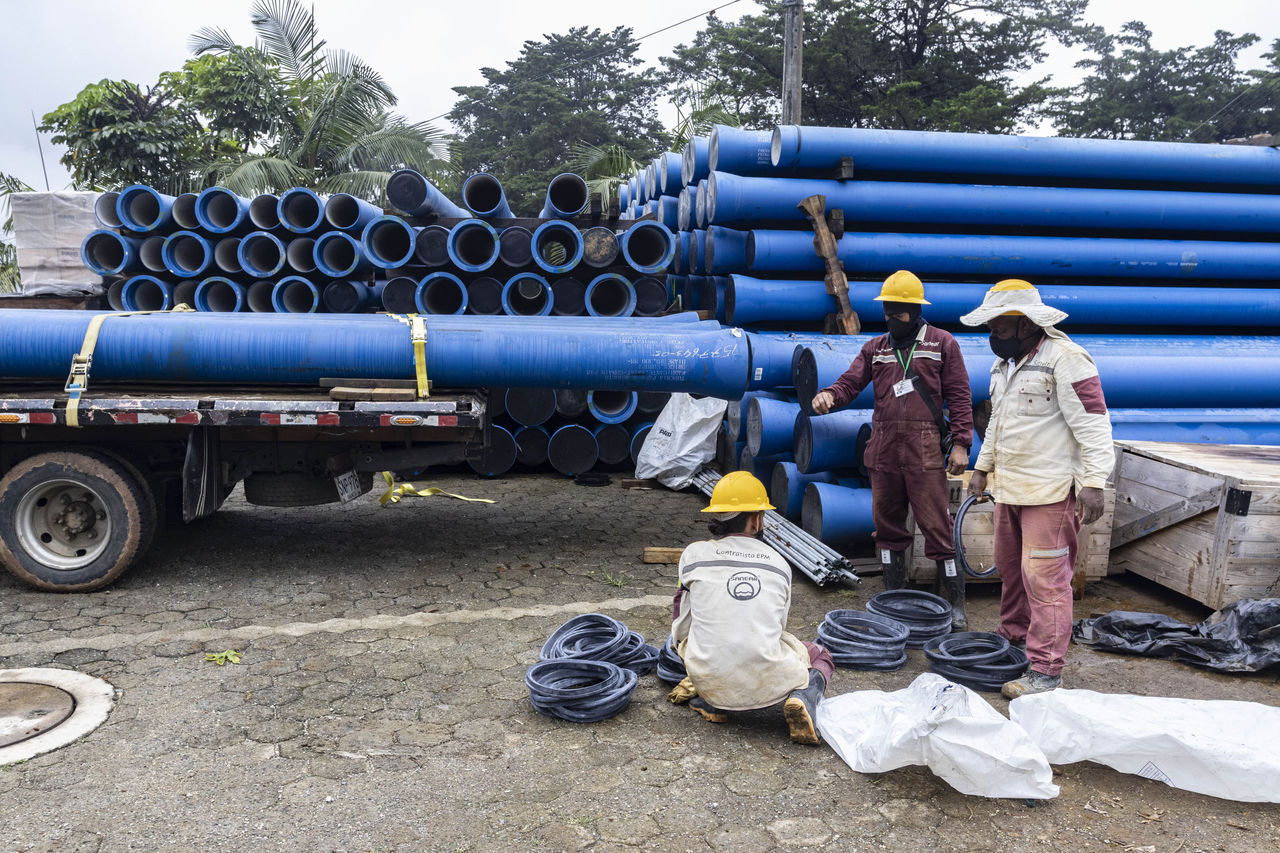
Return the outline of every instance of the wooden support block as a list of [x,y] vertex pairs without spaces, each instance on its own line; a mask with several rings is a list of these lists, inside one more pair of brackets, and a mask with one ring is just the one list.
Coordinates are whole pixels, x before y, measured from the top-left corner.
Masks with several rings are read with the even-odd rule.
[[803,211],[813,227],[815,252],[824,261],[827,291],[836,298],[838,310],[838,324],[841,332],[847,335],[858,334],[861,330],[860,321],[849,300],[847,278],[838,255],[837,240],[828,226],[826,215],[826,198],[822,195],[814,195],[803,200],[797,207]]
[[643,551],[642,562],[652,564],[674,564],[678,563],[683,552],[684,548],[654,547],[645,547]]
[[[828,226],[833,236],[837,241],[844,236],[845,228],[845,221],[844,214],[842,209],[835,209],[828,212]],[[846,293],[847,291],[847,282],[846,284]]]
[[404,388],[416,390],[416,380],[412,379],[370,378],[328,378],[322,377],[318,383],[321,387],[368,388]]
[[329,395],[330,399],[341,401],[401,402],[410,402],[417,399],[416,388],[366,388],[337,386],[329,389]]
[[661,485],[657,480],[652,479],[622,478],[620,487],[628,489],[653,489],[657,488]]
[[846,180],[851,180],[855,177],[854,168],[854,161],[852,157],[847,155],[841,157],[838,165],[833,176],[837,180],[845,181]]

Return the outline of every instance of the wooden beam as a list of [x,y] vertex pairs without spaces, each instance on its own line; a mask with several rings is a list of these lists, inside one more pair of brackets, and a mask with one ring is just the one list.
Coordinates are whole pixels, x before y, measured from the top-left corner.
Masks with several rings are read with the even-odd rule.
[[654,547],[644,547],[642,558],[642,563],[673,564],[678,563],[683,552],[684,548]]
[[838,309],[836,319],[840,332],[847,335],[857,334],[861,331],[860,320],[852,308],[848,296],[848,282],[838,255],[837,241],[826,221],[826,200],[824,195],[814,195],[804,200],[798,205],[813,226],[815,251],[825,264],[825,281],[828,292],[836,298]]
[[1137,540],[1152,533],[1217,508],[1222,499],[1222,486],[1217,486],[1113,529],[1111,547],[1113,549]]

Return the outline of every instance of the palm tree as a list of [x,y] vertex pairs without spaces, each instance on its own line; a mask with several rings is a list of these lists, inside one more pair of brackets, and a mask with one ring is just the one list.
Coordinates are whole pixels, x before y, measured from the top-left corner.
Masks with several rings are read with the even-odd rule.
[[387,178],[398,168],[412,167],[432,176],[448,170],[445,136],[426,122],[412,123],[389,110],[398,102],[390,88],[374,69],[349,52],[326,48],[326,41],[318,37],[314,15],[295,0],[258,0],[251,9],[251,22],[259,38],[253,48],[237,45],[223,28],[204,27],[188,39],[193,53],[233,54],[268,73],[280,74],[288,86],[290,111],[279,124],[278,133],[264,145],[222,156],[209,169],[220,184],[244,196],[302,185],[327,192],[346,192],[375,202],[383,200]]
[[17,292],[21,286],[20,274],[17,262],[16,250],[13,244],[6,239],[13,233],[13,218],[8,212],[9,204],[9,194],[17,192],[32,192],[34,189],[19,179],[4,173],[0,172],[0,216],[4,217],[3,225],[0,225],[0,292]]

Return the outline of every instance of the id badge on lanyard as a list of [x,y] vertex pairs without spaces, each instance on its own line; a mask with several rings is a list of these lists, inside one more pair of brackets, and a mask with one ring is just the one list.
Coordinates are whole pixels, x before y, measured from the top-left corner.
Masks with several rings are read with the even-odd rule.
[[914,384],[911,379],[903,379],[892,386],[893,392],[896,397],[902,397],[914,391]]
[[918,341],[917,344],[913,345],[905,360],[903,360],[900,353],[895,350],[895,356],[902,367],[904,374],[904,378],[892,386],[895,397],[902,397],[914,391],[914,384],[913,379],[909,374],[909,369]]

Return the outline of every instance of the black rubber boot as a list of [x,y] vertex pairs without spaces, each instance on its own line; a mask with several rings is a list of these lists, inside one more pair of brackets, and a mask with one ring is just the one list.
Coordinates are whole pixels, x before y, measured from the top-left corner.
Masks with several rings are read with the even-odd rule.
[[[907,571],[905,551],[891,551],[885,548],[882,552],[882,577],[885,590],[894,590],[903,588],[906,583]],[[883,560],[883,554],[888,554],[889,558],[887,562]]]
[[688,704],[691,709],[695,711],[708,721],[714,723],[725,723],[728,719],[728,713],[707,703],[700,695],[690,700]]
[[952,604],[952,630],[957,631],[967,630],[968,626],[965,608],[965,579],[962,571],[953,559],[936,561],[937,571],[937,585],[938,593]]
[[814,745],[823,742],[815,726],[816,709],[824,694],[826,681],[822,673],[814,669],[809,669],[809,683],[805,688],[793,691],[784,702],[784,715],[789,727],[792,742]]

